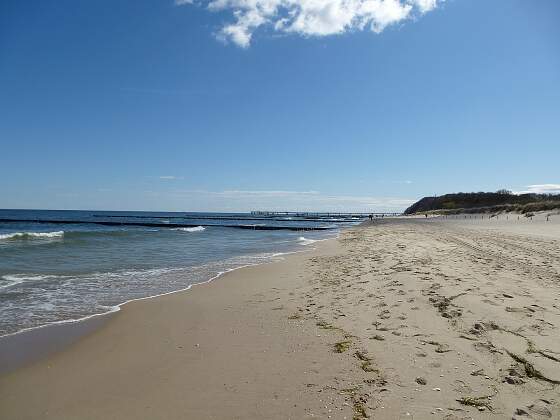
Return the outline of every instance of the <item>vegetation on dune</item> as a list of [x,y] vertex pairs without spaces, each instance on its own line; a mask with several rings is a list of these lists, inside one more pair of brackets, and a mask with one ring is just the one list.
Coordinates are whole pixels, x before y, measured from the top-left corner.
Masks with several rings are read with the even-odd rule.
[[560,209],[560,194],[514,194],[510,191],[506,190],[500,190],[496,192],[456,193],[439,196],[429,197],[424,197],[405,210],[405,214],[433,212],[445,214],[470,213],[482,213],[515,212],[526,214],[532,212]]

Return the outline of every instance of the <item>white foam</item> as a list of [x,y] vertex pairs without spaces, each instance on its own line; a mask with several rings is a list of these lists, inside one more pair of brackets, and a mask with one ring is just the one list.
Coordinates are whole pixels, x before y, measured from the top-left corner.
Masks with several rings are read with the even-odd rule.
[[301,235],[298,239],[298,240],[301,244],[305,246],[310,245],[316,242],[317,242],[317,240],[309,239],[302,236]]
[[2,280],[4,280],[8,282],[0,285],[0,289],[4,289],[21,283],[25,280],[11,276],[2,276]]
[[193,286],[197,286],[207,284],[219,278],[228,273],[244,268],[262,264],[263,263],[273,261],[273,259],[289,254],[298,252],[277,253],[269,255],[268,261],[254,262],[249,263],[236,267],[223,270],[206,280],[190,284],[185,287],[175,290],[147,296],[143,297],[130,299],[113,306],[102,306],[105,310],[105,311],[88,315],[78,318],[58,320],[35,326],[24,328],[20,330],[2,335],[0,335],[0,338],[17,335],[28,331],[48,327],[54,325],[74,323],[86,321],[86,320],[106,315],[120,311],[123,306],[133,302],[142,301],[183,292],[190,290]]
[[0,234],[0,240],[28,239],[41,238],[56,238],[64,236],[64,231],[57,231],[53,232],[18,232],[6,234]]
[[178,228],[174,230],[177,230],[187,232],[200,232],[205,230],[205,227],[201,226],[196,226],[198,227],[194,227]]
[[[225,269],[219,271],[205,280],[197,281],[193,283],[177,289],[165,292],[152,294],[142,297],[133,298],[114,305],[100,305],[97,307],[100,312],[96,312],[82,317],[49,321],[39,325],[27,327],[4,335],[0,334],[0,338],[14,335],[54,325],[80,322],[120,311],[122,307],[131,302],[146,300],[172,294],[184,292],[190,289],[194,286],[206,284],[215,280],[230,272],[252,266],[269,263],[281,259],[285,256],[291,254],[295,254],[307,251],[301,250],[295,250],[293,251],[264,254],[257,256],[238,257],[235,262],[238,266]],[[157,275],[182,270],[185,268],[162,268],[158,269],[136,271],[135,270],[123,271],[119,273],[94,273],[91,277],[111,275],[133,275],[144,274]],[[303,241],[311,241],[307,243],[319,242],[327,239],[312,240],[304,237],[298,238]],[[40,280],[39,276],[33,276],[27,275],[27,278]],[[198,229],[194,231],[205,230],[203,229]],[[341,233],[337,232],[336,237]],[[15,275],[9,277],[12,278],[17,276]],[[19,280],[24,276],[20,275]],[[244,260],[249,257],[249,261]]]
[[4,289],[10,287],[26,282],[31,281],[39,281],[49,279],[60,278],[64,278],[68,276],[48,275],[29,275],[17,274],[11,275],[7,274],[9,275],[4,275],[0,277],[0,278],[8,283],[4,284],[0,284],[0,289]]

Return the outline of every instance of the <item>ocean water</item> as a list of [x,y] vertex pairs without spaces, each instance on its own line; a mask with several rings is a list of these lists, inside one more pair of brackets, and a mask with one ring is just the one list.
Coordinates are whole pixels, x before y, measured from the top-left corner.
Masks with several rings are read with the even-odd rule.
[[[123,302],[186,289],[194,284],[205,282],[225,272],[241,267],[270,261],[286,253],[303,250],[315,241],[335,236],[340,227],[355,224],[360,220],[325,217],[318,220],[295,216],[285,217],[257,217],[246,214],[61,211],[0,210],[0,336],[57,322],[66,322],[116,310]],[[316,227],[330,228],[320,231],[238,229],[238,224],[243,226],[305,228]],[[120,225],[116,222],[146,224],[150,226]],[[90,224],[86,222],[109,222],[115,225]]]

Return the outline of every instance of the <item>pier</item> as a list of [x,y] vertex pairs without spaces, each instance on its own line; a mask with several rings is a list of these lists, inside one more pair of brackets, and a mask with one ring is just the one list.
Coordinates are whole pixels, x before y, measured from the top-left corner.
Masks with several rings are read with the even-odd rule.
[[303,231],[321,231],[334,229],[334,227],[328,226],[291,226],[248,224],[239,224],[225,225],[221,224],[187,223],[164,223],[142,222],[108,221],[72,220],[57,220],[35,219],[0,219],[0,222],[7,223],[19,223],[23,222],[28,223],[53,224],[71,225],[74,224],[90,224],[108,226],[133,226],[146,227],[169,228],[183,228],[203,226],[204,227],[221,227],[242,229],[251,230],[280,230]]
[[0,222],[7,223],[31,223],[69,225],[76,224],[87,224],[107,226],[136,226],[141,227],[164,228],[219,227],[252,230],[279,230],[302,231],[324,231],[338,228],[337,223],[358,223],[372,216],[376,218],[399,216],[400,213],[375,212],[371,213],[345,212],[308,212],[286,211],[252,211],[248,213],[214,214],[178,213],[165,215],[96,214],[88,214],[85,219],[77,219],[73,218],[65,219],[60,218],[56,219],[10,218],[0,218]]

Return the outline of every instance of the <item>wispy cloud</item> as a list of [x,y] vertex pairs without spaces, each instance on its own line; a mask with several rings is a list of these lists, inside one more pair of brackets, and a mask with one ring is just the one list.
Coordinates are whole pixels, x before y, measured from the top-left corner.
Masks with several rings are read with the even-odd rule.
[[358,211],[362,212],[379,211],[399,212],[413,203],[414,199],[386,197],[325,194],[315,190],[303,191],[277,190],[228,190],[218,191],[196,190],[176,190],[163,193],[171,195],[173,200],[180,200],[190,204],[197,203],[202,207],[214,209],[235,209],[236,211],[265,210],[330,211]]
[[244,196],[248,195],[269,196],[273,196],[308,195],[316,195],[320,193],[316,191],[299,191],[277,190],[225,190],[216,194],[225,195],[239,195]]
[[226,190],[220,191],[198,190],[177,190],[176,193],[192,194],[211,195],[215,196],[232,197],[264,196],[269,197],[296,196],[321,194],[317,191],[302,191],[280,190]]
[[180,180],[185,179],[182,177],[170,175],[163,175],[158,177],[160,178],[158,179],[165,180]]
[[525,190],[521,191],[516,191],[517,194],[529,193],[546,194],[560,194],[560,184],[535,184],[531,185],[527,185]]
[[356,30],[370,30],[378,34],[387,27],[422,15],[436,8],[443,0],[203,0],[195,2],[191,0],[175,0],[176,5],[185,5],[194,4],[202,6],[213,12],[229,12],[232,16],[232,22],[224,25],[216,35],[218,39],[232,42],[246,49],[250,44],[254,33],[257,29],[265,28],[276,32],[318,37],[339,34]]

